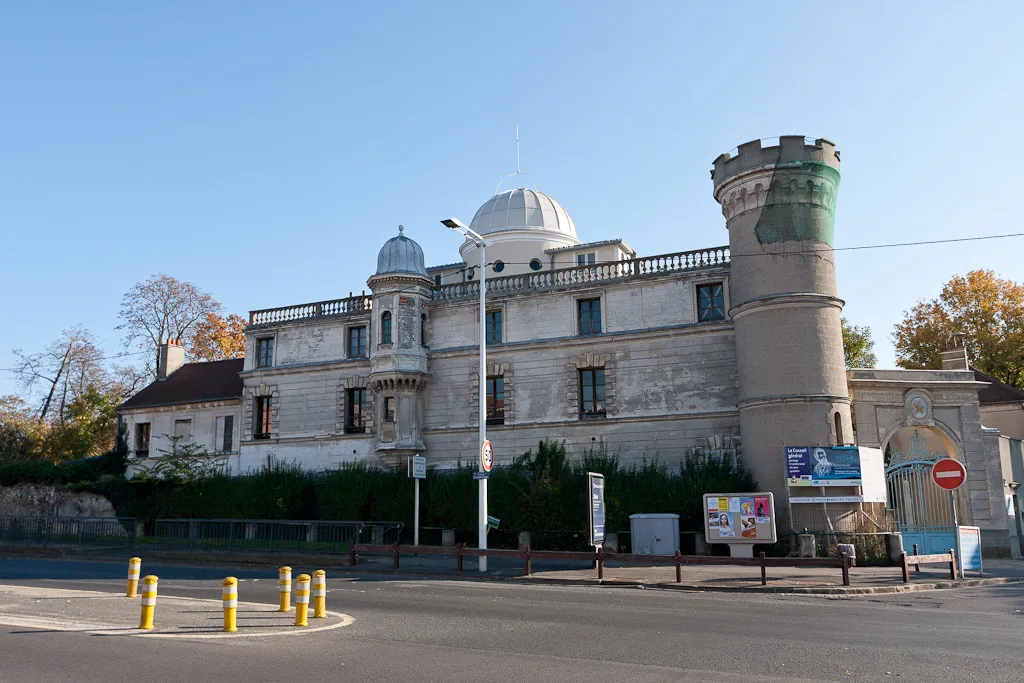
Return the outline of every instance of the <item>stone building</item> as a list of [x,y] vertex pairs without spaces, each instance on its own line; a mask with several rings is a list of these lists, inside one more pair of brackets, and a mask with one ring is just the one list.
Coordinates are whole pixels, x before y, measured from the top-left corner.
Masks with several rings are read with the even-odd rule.
[[[999,513],[1005,493],[998,444],[982,424],[978,392],[992,385],[962,365],[941,371],[845,370],[833,248],[833,229],[839,182],[839,153],[831,141],[786,135],[770,146],[755,140],[715,159],[711,174],[714,198],[722,207],[729,244],[641,257],[621,239],[582,242],[570,214],[551,196],[521,187],[488,198],[470,224],[487,242],[485,331],[488,357],[485,392],[479,388],[479,253],[471,240],[461,245],[459,262],[427,268],[420,246],[401,229],[382,246],[363,295],[251,312],[237,402],[238,451],[226,459],[232,471],[247,472],[273,459],[319,470],[356,460],[403,467],[406,456],[422,452],[435,467],[473,462],[478,451],[478,400],[485,393],[488,433],[499,465],[546,439],[564,440],[574,453],[603,443],[624,461],[656,458],[673,464],[693,448],[741,457],[764,489],[774,491],[783,523],[791,522],[783,445],[888,445],[912,427],[935,433],[944,453],[968,463],[971,487],[964,503],[967,518],[982,527],[987,549],[1010,553],[1015,516]],[[884,524],[885,511],[847,502],[817,516],[832,525]],[[137,397],[124,406],[140,430],[139,410],[182,411],[182,407],[148,406]],[[926,418],[908,417],[907,406],[916,397],[928,406]]]

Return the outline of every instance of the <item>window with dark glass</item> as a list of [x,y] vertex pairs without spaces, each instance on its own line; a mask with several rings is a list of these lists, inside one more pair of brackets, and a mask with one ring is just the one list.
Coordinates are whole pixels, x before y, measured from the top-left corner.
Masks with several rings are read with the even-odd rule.
[[543,267],[541,262],[539,259],[533,258],[529,263],[531,270],[538,271]]
[[255,426],[253,435],[254,439],[266,439],[270,438],[272,430],[272,397],[268,396],[256,397],[255,414]]
[[138,457],[148,457],[150,444],[151,423],[137,423],[135,426],[135,455]]
[[390,311],[384,311],[381,316],[381,344],[388,344],[392,343],[392,315]]
[[370,417],[368,399],[368,393],[366,388],[355,388],[347,390],[347,403],[345,433],[369,433]]
[[577,301],[578,313],[579,333],[582,335],[589,335],[598,334],[602,331],[601,322],[601,302],[599,298],[592,299],[582,299]]
[[594,265],[596,262],[596,252],[590,252],[592,253],[577,254],[577,266]]
[[231,453],[233,445],[233,415],[227,415],[225,416],[220,416],[216,418],[216,430],[215,441],[219,452]]
[[258,368],[271,367],[273,362],[273,350],[274,338],[261,338],[256,340],[257,347],[256,351],[257,361],[256,365]]
[[426,347],[427,343],[427,316],[425,313],[421,315],[420,327],[421,337],[421,345]]
[[605,395],[605,371],[601,368],[579,370],[580,404],[580,418],[589,418],[602,417],[606,416]]
[[498,344],[503,342],[503,314],[501,310],[494,311],[488,311],[485,316],[485,322],[486,344]]
[[434,277],[434,281],[435,287],[440,287],[442,283],[442,276],[440,275],[435,275]]
[[359,358],[366,357],[367,353],[366,326],[348,328],[348,358]]
[[698,320],[702,322],[707,321],[725,320],[724,299],[723,283],[711,283],[697,286],[698,312]]
[[486,424],[491,425],[500,425],[504,424],[504,405],[505,401],[504,384],[504,377],[500,376],[486,378]]
[[384,404],[384,421],[387,423],[394,423],[396,420],[396,412],[395,397],[386,397]]
[[504,262],[500,260],[496,260],[493,265],[493,270],[499,273],[503,271],[505,267]]

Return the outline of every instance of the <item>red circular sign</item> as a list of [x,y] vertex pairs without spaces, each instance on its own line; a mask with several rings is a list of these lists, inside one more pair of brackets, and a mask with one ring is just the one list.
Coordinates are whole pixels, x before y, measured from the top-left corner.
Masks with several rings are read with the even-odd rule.
[[964,466],[958,461],[952,458],[945,458],[936,462],[932,469],[932,478],[936,485],[943,489],[952,491],[957,489],[965,483],[967,476]]
[[492,470],[493,462],[493,452],[491,442],[487,440],[485,440],[481,448],[481,463],[482,471],[489,472]]

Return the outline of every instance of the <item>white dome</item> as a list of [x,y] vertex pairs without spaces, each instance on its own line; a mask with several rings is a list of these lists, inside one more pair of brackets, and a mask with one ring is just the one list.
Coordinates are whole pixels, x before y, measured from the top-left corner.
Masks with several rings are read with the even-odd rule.
[[482,235],[510,230],[543,231],[557,233],[577,239],[576,229],[573,220],[562,206],[550,196],[538,191],[522,188],[507,191],[496,195],[483,204],[473,217],[470,228]]

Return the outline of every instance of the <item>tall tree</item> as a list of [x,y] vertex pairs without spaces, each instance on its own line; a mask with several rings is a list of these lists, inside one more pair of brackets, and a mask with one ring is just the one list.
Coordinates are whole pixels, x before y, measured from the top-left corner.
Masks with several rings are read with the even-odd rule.
[[152,351],[151,364],[146,364],[155,380],[157,371],[156,360],[160,345],[172,339],[178,339],[188,348],[191,344],[196,327],[210,313],[218,313],[222,306],[213,297],[190,282],[183,282],[165,274],[157,274],[144,281],[133,286],[123,297],[119,318],[123,321],[117,328],[125,330],[126,336],[124,342],[126,347],[136,345],[140,348]]
[[243,357],[245,349],[245,329],[248,323],[244,317],[236,314],[229,314],[226,318],[210,311],[195,327],[190,346],[186,349],[191,359],[205,361],[215,361]]
[[845,361],[847,369],[858,368],[873,368],[877,363],[877,358],[873,352],[874,345],[869,326],[858,326],[850,324],[844,316],[841,320]]
[[973,270],[962,276],[956,276],[946,283],[938,297],[930,301],[922,301],[905,313],[905,320],[896,326],[893,336],[899,366],[910,369],[936,369],[941,367],[941,351],[948,347],[956,335],[962,335],[971,365],[1008,385],[1024,389],[1024,287],[1010,280],[998,278],[992,270]]
[[4,462],[35,459],[41,455],[43,440],[46,434],[46,423],[40,423],[34,411],[28,407],[20,397],[12,395],[0,396],[0,462]]
[[42,391],[45,395],[38,413],[39,422],[45,421],[50,414],[55,414],[58,420],[63,420],[67,404],[82,394],[91,386],[105,382],[102,354],[96,346],[90,331],[80,326],[63,331],[61,336],[40,352],[28,354],[19,349],[14,351],[17,361],[13,372],[24,390],[31,392]]

